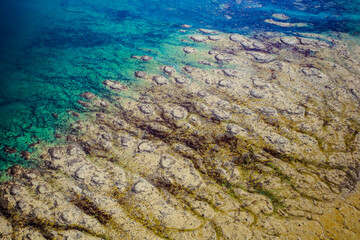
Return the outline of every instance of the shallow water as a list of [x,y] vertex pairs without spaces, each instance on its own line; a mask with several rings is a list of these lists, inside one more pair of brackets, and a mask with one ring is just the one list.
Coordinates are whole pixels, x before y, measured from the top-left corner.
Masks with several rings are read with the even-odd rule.
[[[20,159],[20,151],[34,151],[28,145],[39,140],[44,143],[51,143],[56,141],[54,133],[61,133],[74,118],[69,116],[66,110],[84,111],[76,102],[82,92],[89,91],[106,98],[109,94],[101,82],[105,79],[118,80],[130,85],[134,82],[133,71],[146,68],[156,70],[160,64],[170,64],[175,65],[181,56],[175,56],[173,49],[192,44],[180,41],[186,33],[179,32],[179,25],[184,23],[192,25],[192,29],[201,28],[212,28],[227,32],[239,32],[245,34],[267,31],[278,31],[290,34],[301,32],[321,33],[326,34],[339,32],[348,33],[356,38],[360,38],[360,1],[264,1],[236,0],[226,1],[206,0],[192,1],[158,0],[154,1],[121,0],[117,1],[103,0],[84,1],[80,0],[20,0],[0,3],[0,68],[1,72],[0,83],[0,148],[7,146],[17,148],[17,153],[9,155],[0,150],[0,171],[14,164],[21,164],[32,167],[33,162]],[[271,17],[273,13],[283,13],[291,18],[286,22],[295,23],[307,23],[306,27],[285,28],[263,22]],[[141,62],[131,59],[131,55],[146,55],[154,56],[154,62]],[[53,118],[52,113],[59,114],[58,118]],[[283,20],[273,19],[280,22]]]

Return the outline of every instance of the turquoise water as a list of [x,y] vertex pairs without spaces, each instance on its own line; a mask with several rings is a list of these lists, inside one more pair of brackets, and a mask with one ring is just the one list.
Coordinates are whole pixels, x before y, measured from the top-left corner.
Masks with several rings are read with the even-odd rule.
[[[89,91],[105,98],[110,94],[100,83],[105,79],[112,79],[122,81],[129,85],[134,82],[133,71],[144,69],[156,69],[159,64],[169,64],[176,65],[182,52],[175,49],[194,43],[185,43],[180,41],[186,33],[179,32],[179,24],[191,24],[194,28],[213,28],[227,32],[239,32],[245,34],[252,32],[273,31],[280,31],[290,34],[297,32],[325,33],[330,32],[345,32],[360,38],[360,1],[269,1],[231,0],[227,1],[205,0],[165,0],[111,0],[18,0],[14,1],[6,0],[0,3],[0,136],[0,171],[14,164],[21,164],[25,166],[33,166],[35,162],[24,160],[19,156],[21,151],[35,151],[29,145],[34,142],[51,143],[55,141],[54,133],[61,133],[68,123],[75,120],[65,111],[72,110],[85,112],[76,102],[82,92]],[[285,28],[265,23],[264,20],[270,18],[273,13],[284,13],[290,17],[289,22],[299,22],[308,23],[307,27]],[[154,56],[153,62],[141,62],[131,59],[131,55],[146,55]],[[16,148],[18,153],[10,154],[3,152],[6,146]],[[52,113],[59,114],[58,118],[53,118]],[[183,62],[189,61],[184,57]]]

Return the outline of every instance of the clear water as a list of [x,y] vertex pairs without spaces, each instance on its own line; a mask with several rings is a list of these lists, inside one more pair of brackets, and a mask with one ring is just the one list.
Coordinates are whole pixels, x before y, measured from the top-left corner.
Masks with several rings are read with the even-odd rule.
[[[89,91],[106,98],[109,93],[100,83],[105,79],[115,79],[131,85],[134,80],[132,72],[146,68],[155,69],[161,64],[176,64],[181,51],[175,50],[186,44],[180,41],[184,33],[179,32],[179,24],[191,24],[195,29],[200,27],[217,29],[226,32],[238,32],[243,33],[269,31],[281,31],[289,34],[300,31],[317,33],[338,32],[345,32],[355,37],[360,37],[360,1],[341,0],[337,1],[284,0],[280,1],[270,0],[157,0],[46,0],[2,0],[0,6],[0,171],[6,169],[10,166],[16,164],[31,166],[33,162],[20,159],[20,151],[33,151],[28,145],[39,140],[48,144],[55,141],[54,133],[63,130],[72,119],[66,110],[84,111],[76,102],[82,92]],[[308,27],[296,28],[285,28],[265,23],[264,19],[271,18],[272,13],[283,13],[292,18],[288,22],[306,22]],[[133,55],[151,55],[156,60],[146,63],[129,59]],[[19,152],[8,155],[3,150],[6,146],[15,147]],[[59,118],[52,117],[52,113],[58,114]]]

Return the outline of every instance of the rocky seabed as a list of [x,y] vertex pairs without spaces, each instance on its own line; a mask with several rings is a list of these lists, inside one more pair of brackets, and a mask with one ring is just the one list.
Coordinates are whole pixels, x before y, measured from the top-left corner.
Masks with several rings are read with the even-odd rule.
[[[42,149],[40,169],[25,169],[16,165],[8,170],[11,180],[0,184],[0,235],[2,239],[202,239],[350,239],[360,239],[360,194],[357,187],[360,177],[360,111],[360,49],[355,46],[351,51],[342,41],[329,37],[324,39],[266,33],[251,37],[202,29],[198,33],[190,36],[178,50],[184,52],[184,57],[194,57],[204,68],[186,65],[160,66],[157,76],[140,70],[133,74],[142,82],[141,86],[130,88],[110,79],[104,80],[103,84],[114,92],[114,97],[106,100],[89,93],[82,94],[83,100],[78,103],[88,110],[88,121],[78,121],[70,126],[66,145]],[[131,61],[157,61],[149,56],[138,56]],[[208,52],[195,47],[205,44],[213,48]],[[195,44],[188,47],[186,41],[191,41]]]

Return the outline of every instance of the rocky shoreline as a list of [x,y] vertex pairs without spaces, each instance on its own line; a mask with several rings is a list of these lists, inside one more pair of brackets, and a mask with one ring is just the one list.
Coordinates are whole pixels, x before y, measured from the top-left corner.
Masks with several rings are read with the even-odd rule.
[[[144,82],[136,91],[111,80],[104,80],[104,85],[115,92],[129,93],[129,97],[114,96],[111,100],[101,99],[91,93],[84,93],[80,102],[92,115],[88,121],[78,121],[70,127],[66,145],[45,149],[41,159],[41,169],[24,169],[16,165],[8,170],[12,180],[0,184],[0,235],[2,239],[259,239],[358,239],[360,235],[360,192],[356,190],[360,177],[360,112],[360,63],[359,46],[352,52],[339,40],[284,36],[268,33],[251,38],[237,34],[222,34],[214,30],[202,29],[188,38],[198,44],[211,44],[212,50],[208,52],[185,45],[178,50],[195,57],[203,65],[207,65],[204,69],[187,65],[179,66],[160,66],[157,76],[139,70],[133,74]],[[151,56],[135,56],[136,60],[155,61]]]

